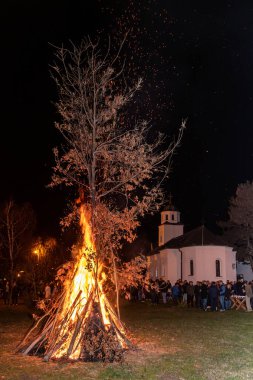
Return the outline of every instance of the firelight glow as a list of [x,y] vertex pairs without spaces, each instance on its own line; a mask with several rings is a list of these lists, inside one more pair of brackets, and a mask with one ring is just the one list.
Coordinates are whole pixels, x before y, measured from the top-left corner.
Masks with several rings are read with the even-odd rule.
[[[76,341],[80,340],[85,323],[87,323],[87,318],[81,319],[81,315],[90,315],[92,302],[88,302],[91,297],[95,297],[95,301],[99,303],[105,329],[109,329],[111,324],[107,310],[107,299],[103,291],[103,284],[106,279],[106,276],[102,269],[103,267],[101,263],[97,265],[96,260],[94,257],[95,249],[95,245],[92,237],[89,214],[85,207],[81,205],[80,212],[80,224],[82,228],[83,236],[83,244],[77,255],[72,279],[65,281],[66,296],[62,310],[59,316],[60,320],[64,321],[64,316],[69,315],[69,317],[65,319],[65,325],[61,332],[61,336],[65,336],[67,337],[65,341],[54,354],[52,358],[60,358],[67,355],[69,358],[74,360],[79,358],[81,350],[81,345],[77,344],[74,348],[70,356],[68,354],[68,348],[71,344],[71,340],[74,340],[73,335],[75,334],[74,329],[71,329],[71,322],[73,323],[77,319],[82,320],[82,325],[78,333]],[[98,282],[97,286],[98,290],[94,291],[96,284],[96,277]]]

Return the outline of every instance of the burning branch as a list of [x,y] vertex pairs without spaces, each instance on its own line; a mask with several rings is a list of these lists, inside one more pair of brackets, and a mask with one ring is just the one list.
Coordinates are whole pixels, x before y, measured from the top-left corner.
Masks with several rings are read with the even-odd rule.
[[[63,284],[63,291],[53,303],[50,309],[39,319],[18,348],[23,354],[42,355],[44,360],[55,359],[63,359],[93,361],[99,360],[110,361],[121,358],[123,353],[131,344],[127,338],[124,327],[110,303],[103,289],[103,285],[106,278],[102,263],[98,263],[98,270],[96,270],[96,261],[95,248],[91,233],[89,215],[83,204],[80,209],[81,216],[80,221],[83,232],[83,243],[75,260],[74,266],[67,275]],[[30,343],[31,336],[34,336],[32,343]]]

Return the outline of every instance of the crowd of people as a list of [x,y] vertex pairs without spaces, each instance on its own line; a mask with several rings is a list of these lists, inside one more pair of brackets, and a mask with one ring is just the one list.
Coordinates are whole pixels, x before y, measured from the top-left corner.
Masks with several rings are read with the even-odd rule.
[[180,279],[174,284],[161,278],[162,279],[150,280],[149,290],[144,287],[134,288],[130,288],[130,297],[132,301],[136,300],[143,301],[147,299],[150,299],[153,305],[160,303],[166,304],[170,302],[175,305],[184,304],[188,307],[194,307],[199,308],[205,311],[209,310],[214,311],[219,311],[223,312],[227,310],[231,309],[232,303],[231,296],[245,296],[247,311],[252,311],[253,307],[253,282],[244,281],[243,279],[233,282],[227,281],[225,284],[222,280],[215,282],[205,281],[197,281],[194,285],[193,281],[183,281]]
[[12,287],[12,289],[9,281],[6,281],[0,284],[0,293],[5,305],[18,305],[18,301],[20,293],[20,289],[18,283],[15,281],[13,282]]
[[[230,309],[232,305],[231,296],[244,296],[245,298],[247,311],[253,311],[253,282],[247,281],[240,279],[234,282],[228,281],[225,284],[222,280],[215,282],[205,281],[197,281],[194,285],[193,281],[182,280],[180,279],[173,284],[168,280],[161,279],[150,280],[148,288],[143,286],[135,287],[130,287],[130,297],[131,301],[141,301],[150,300],[152,305],[156,305],[160,303],[166,304],[171,303],[174,305],[185,305],[190,308],[198,308],[203,310],[220,311],[222,312]],[[1,295],[5,305],[18,305],[20,295],[23,291],[15,280],[11,289],[9,281],[5,281],[1,286]],[[41,282],[37,292],[36,302],[44,298],[48,302],[53,298],[57,292],[57,288],[55,284],[51,283],[45,283]]]
[[24,302],[24,297],[29,298],[31,302],[35,303],[40,300],[44,299],[48,301],[55,296],[57,289],[54,283],[46,283],[40,282],[37,287],[36,294],[35,294],[33,286],[26,285],[21,286],[17,281],[14,281],[12,287],[10,281],[5,280],[0,282],[0,298],[2,298],[5,305],[9,305],[14,306],[18,305],[20,302]]

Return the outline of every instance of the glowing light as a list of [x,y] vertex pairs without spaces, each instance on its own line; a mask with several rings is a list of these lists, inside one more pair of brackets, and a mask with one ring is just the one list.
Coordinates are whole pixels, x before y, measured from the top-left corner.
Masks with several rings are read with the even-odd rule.
[[39,247],[40,248],[35,248],[32,252],[33,254],[37,256],[38,261],[40,261],[41,258],[44,254],[44,250]]
[[[59,358],[68,356],[71,359],[79,359],[81,352],[81,344],[74,346],[70,354],[68,351],[72,341],[80,341],[83,332],[89,318],[93,312],[94,302],[99,306],[105,330],[109,331],[111,324],[110,316],[113,320],[115,317],[111,313],[108,300],[103,290],[103,284],[106,279],[106,275],[103,271],[103,265],[99,263],[96,257],[96,251],[91,229],[89,212],[83,206],[80,210],[81,213],[80,222],[83,234],[83,241],[82,246],[77,255],[73,271],[73,278],[65,281],[64,288],[65,286],[66,295],[60,316],[60,320],[64,321],[61,331],[61,337],[64,337],[64,342],[55,352],[52,357]],[[77,320],[82,321],[78,331],[71,327]],[[120,335],[118,337],[121,345],[124,346],[124,342]],[[123,334],[123,329],[121,329]]]

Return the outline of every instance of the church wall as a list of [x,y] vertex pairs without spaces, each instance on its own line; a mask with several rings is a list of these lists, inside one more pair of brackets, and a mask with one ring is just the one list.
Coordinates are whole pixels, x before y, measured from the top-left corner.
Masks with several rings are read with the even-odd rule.
[[150,276],[154,281],[154,279],[163,277],[166,280],[170,280],[173,284],[180,278],[181,274],[181,266],[180,261],[181,263],[179,251],[176,249],[172,250],[166,249],[159,254],[154,255],[150,256]]
[[183,225],[176,225],[168,224],[164,224],[159,226],[159,246],[163,245],[167,242],[173,238],[180,236],[183,234]]
[[[195,247],[186,247],[188,248],[183,248],[181,249],[182,255],[182,280],[193,281],[194,283],[196,282],[197,274],[197,266],[196,255],[196,251]],[[190,274],[190,260],[194,261],[193,262],[193,275]]]
[[[182,270],[183,268],[182,274],[183,280],[191,281],[195,282],[204,280],[213,281],[223,280],[225,283],[227,280],[236,281],[236,271],[234,266],[235,262],[235,257],[234,253],[231,248],[227,247],[219,246],[198,246],[192,247],[182,248],[182,257],[183,255]],[[220,276],[217,276],[216,260],[219,261],[220,271]],[[193,262],[193,275],[190,275],[190,260],[194,261]]]
[[236,252],[230,247],[225,247],[226,257],[226,261],[227,265],[226,266],[226,271],[227,279],[232,281],[236,281],[237,280],[236,263]]
[[159,254],[156,254],[149,257],[149,266],[150,278],[154,280],[157,276],[159,263]]
[[180,252],[176,249],[167,249],[163,251],[163,254],[166,255],[167,261],[166,259],[166,264],[167,270],[165,279],[170,281],[173,285],[180,277],[181,279],[181,256]]

